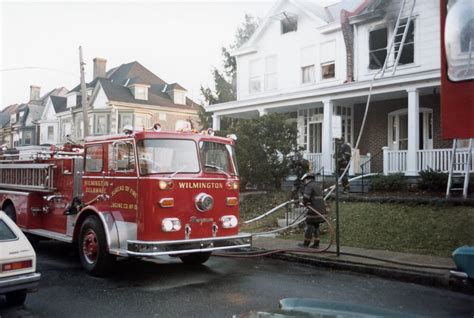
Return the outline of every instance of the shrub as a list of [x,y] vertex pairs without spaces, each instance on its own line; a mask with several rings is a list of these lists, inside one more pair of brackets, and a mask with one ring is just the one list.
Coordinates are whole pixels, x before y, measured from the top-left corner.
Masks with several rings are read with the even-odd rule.
[[428,170],[424,170],[419,173],[420,177],[420,181],[418,185],[419,189],[428,191],[433,192],[441,192],[446,191],[446,189],[448,178],[448,174],[430,169]]
[[371,180],[371,186],[373,191],[401,191],[406,190],[407,186],[405,178],[402,173],[396,173],[398,174],[393,174],[385,176],[381,175],[374,176]]

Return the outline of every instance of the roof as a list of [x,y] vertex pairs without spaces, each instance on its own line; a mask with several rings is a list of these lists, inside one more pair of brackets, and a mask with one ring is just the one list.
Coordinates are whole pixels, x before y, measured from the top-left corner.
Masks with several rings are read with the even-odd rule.
[[171,83],[173,84],[168,84],[166,88],[166,91],[179,90],[187,91],[186,89],[179,84],[177,83]]
[[55,95],[51,96],[51,101],[53,106],[56,113],[59,113],[64,111],[68,108],[66,108],[67,103],[67,99],[66,97],[58,96],[53,96]]
[[[163,90],[169,91],[168,87],[172,87],[185,91],[187,90],[177,83],[168,84],[163,80],[150,71],[138,62],[134,61],[111,69],[106,73],[106,77],[99,77],[86,84],[86,88],[96,87],[99,83],[110,101],[157,106],[169,107],[177,109],[190,110],[198,110],[197,103],[186,97],[186,105],[174,104],[172,98]],[[131,91],[128,87],[134,84],[149,85],[148,94],[148,100],[143,100],[135,99]],[[70,91],[73,92],[80,92],[80,84]],[[75,107],[81,107],[79,101]]]
[[0,112],[0,128],[2,128],[6,126],[9,123],[11,114],[15,113],[18,108],[19,105],[17,104],[13,104],[8,106],[1,111]]

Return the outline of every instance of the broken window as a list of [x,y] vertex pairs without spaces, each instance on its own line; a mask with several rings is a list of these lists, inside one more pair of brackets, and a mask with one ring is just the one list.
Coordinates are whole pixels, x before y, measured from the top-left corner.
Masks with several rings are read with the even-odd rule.
[[281,21],[281,34],[284,34],[289,32],[293,32],[297,31],[297,24],[298,26],[297,16],[295,15],[288,15],[290,14],[284,12],[283,15],[283,17]]
[[[414,62],[414,23],[415,22],[411,21],[409,26],[401,54],[399,61],[399,64],[403,65],[404,64],[409,64]],[[395,58],[396,58],[400,49],[404,31],[407,26],[407,19],[400,21],[399,27],[396,31],[395,40]]]
[[380,29],[374,30],[369,33],[369,69],[377,69],[382,68],[386,58],[387,54],[387,28],[382,28]]

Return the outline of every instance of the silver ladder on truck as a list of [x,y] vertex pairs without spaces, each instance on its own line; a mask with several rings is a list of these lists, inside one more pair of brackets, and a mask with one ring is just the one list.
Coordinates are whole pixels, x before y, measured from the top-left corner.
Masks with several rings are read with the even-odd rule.
[[50,192],[54,191],[54,165],[46,163],[0,163],[0,189],[22,190],[29,191],[33,191]]
[[[450,198],[452,191],[462,191],[463,198],[467,198],[467,193],[469,184],[469,180],[470,172],[473,168],[472,154],[473,150],[473,140],[472,137],[469,141],[468,151],[458,151],[458,140],[456,139],[453,140],[453,145],[449,167],[449,171],[447,187],[446,192],[446,198]],[[463,187],[453,187],[454,179],[459,179],[463,180]]]

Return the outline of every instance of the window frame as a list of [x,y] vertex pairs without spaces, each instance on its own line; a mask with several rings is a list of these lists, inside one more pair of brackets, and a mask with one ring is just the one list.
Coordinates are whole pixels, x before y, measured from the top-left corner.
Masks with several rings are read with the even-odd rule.
[[[249,61],[249,94],[254,94],[261,93],[263,88],[262,81],[262,75],[260,70],[258,69],[261,68],[260,62],[261,64],[262,60],[261,57],[257,59],[254,59]],[[252,87],[252,83],[254,82],[258,82],[259,86],[258,90],[253,90]],[[255,70],[256,68],[255,74],[252,72],[253,68],[252,65],[255,65]]]
[[[278,89],[278,56],[276,55],[272,55],[265,57],[264,81],[264,91],[273,91]],[[268,67],[268,61],[273,59],[274,61],[274,70],[271,72],[269,72]],[[272,77],[270,76],[275,76],[275,86],[273,87],[268,87],[269,82],[269,77]]]
[[[290,15],[286,13],[282,13],[284,16],[284,18],[280,20],[280,31],[281,35],[288,34],[288,33],[297,32],[298,28],[298,16],[293,14]],[[289,20],[291,19],[295,19],[294,24],[292,23],[294,22]],[[286,20],[286,25],[285,23]]]
[[[388,49],[389,41],[388,39],[389,35],[389,30],[388,26],[385,24],[383,25],[379,25],[368,31],[368,69],[371,70],[378,70],[382,68],[386,58],[387,58]],[[386,34],[385,38],[386,44],[385,42],[385,47],[375,49],[371,49],[371,34],[374,32],[380,31],[384,29]],[[374,52],[378,52],[380,51],[385,51],[385,57],[383,61],[380,61],[381,63],[380,67],[372,67],[371,64],[372,53]]]
[[[136,148],[133,140],[120,140],[109,144],[108,147],[109,152],[108,155],[108,170],[116,173],[125,174],[136,173],[137,169],[137,163]],[[118,169],[117,150],[118,150],[117,146],[124,145],[126,144],[131,145],[133,156],[133,167],[125,170]]]
[[[104,161],[105,157],[104,154],[104,148],[102,144],[93,144],[87,146],[84,151],[84,172],[89,173],[100,173],[104,171]],[[100,148],[101,150],[101,165],[100,170],[89,170],[87,164],[89,160],[93,160],[92,159],[88,159],[88,151],[93,148]],[[96,160],[100,160],[98,159],[93,159]]]

